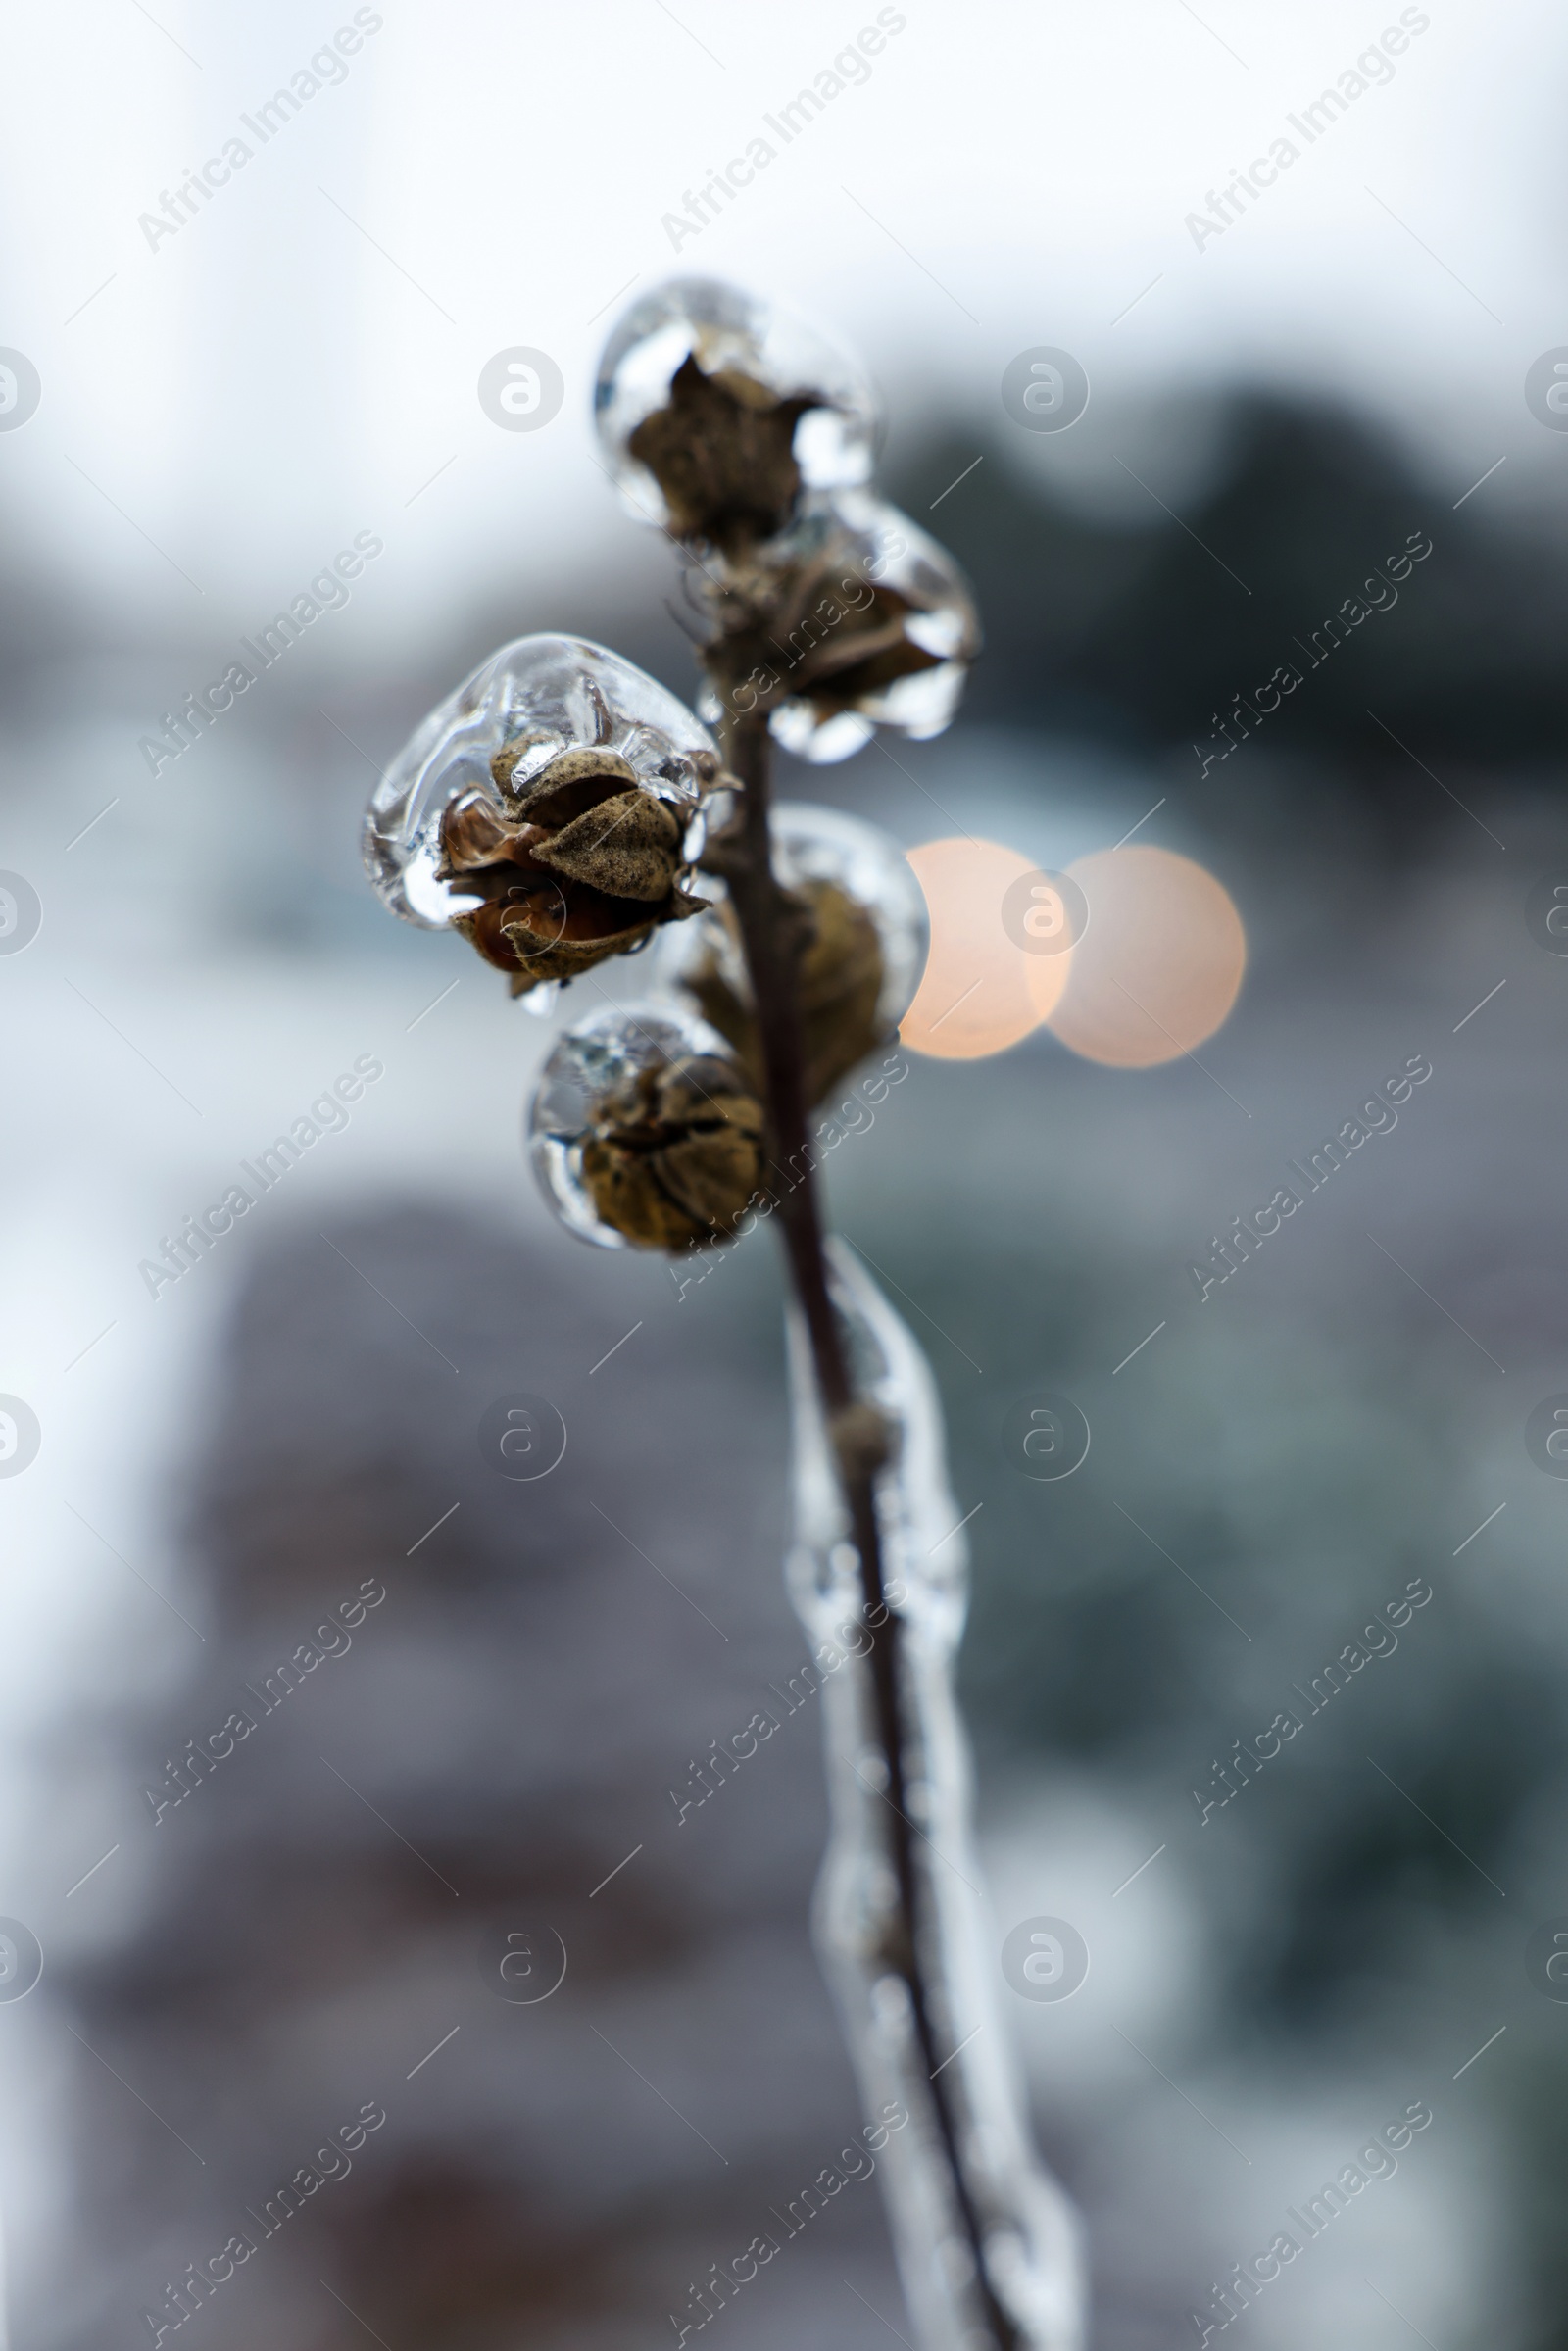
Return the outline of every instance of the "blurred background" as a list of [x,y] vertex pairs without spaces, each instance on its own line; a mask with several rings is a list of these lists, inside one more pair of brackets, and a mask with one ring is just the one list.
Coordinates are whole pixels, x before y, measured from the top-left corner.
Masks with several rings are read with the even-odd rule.
[[[994,1057],[926,1058],[829,1172],[833,1210],[931,1351],[975,1561],[963,1678],[998,1935],[1041,1913],[1076,1924],[1093,1965],[1070,2002],[1006,2000],[1042,2143],[1086,2214],[1099,2351],[1195,2343],[1213,2287],[1413,2102],[1433,2121],[1237,2323],[1259,2349],[1568,2345],[1568,2013],[1542,1956],[1568,1919],[1565,1491],[1526,1425],[1567,1384],[1559,1060],[1568,967],[1540,908],[1568,870],[1563,815],[1568,479],[1561,118],[1568,27],[1542,7],[1267,10],[1253,0],[789,12],[627,0],[558,12],[66,3],[9,26],[0,274],[0,1025],[7,1051],[0,1384],[21,1438],[0,1474],[0,1919],[16,1958],[0,1996],[0,2187],[15,2351],[172,2341],[180,2277],[247,2230],[259,2250],[181,2324],[208,2345],[619,2351],[678,2336],[693,2290],[830,2161],[862,2120],[805,1926],[825,1813],[809,1710],[696,1813],[671,1798],[806,1654],[780,1592],[785,1458],[777,1269],[759,1241],[682,1299],[660,1264],[589,1252],[551,1225],[519,1153],[521,1108],[549,1038],[462,943],[394,924],[359,873],[359,810],[409,727],[501,641],[542,626],[586,632],[692,693],[672,551],[618,509],[586,424],[596,354],[620,305],[678,269],[731,277],[804,310],[867,359],[889,415],[881,483],[970,573],[989,641],[953,732],[782,779],[917,844],[969,832],[1056,868],[1127,837],[1197,860],[1231,896],[1249,945],[1236,1009],[1197,1056],[1117,1069],[1037,1031]],[[715,2324],[733,2344],[870,2347],[906,2331],[874,2187],[857,2186]],[[1188,1267],[1414,1056],[1432,1077],[1236,1276],[1201,1298]],[[358,1062],[364,1092],[246,1220],[155,1298],[138,1270]],[[170,719],[361,533],[354,586],[177,758]],[[1003,1450],[1008,1409],[1035,1388],[1070,1394],[1094,1430],[1088,1461],[1060,1485],[1019,1479]],[[514,1388],[556,1404],[569,1447],[537,1486],[493,1478],[474,1441],[483,1409]],[[1092,394],[1069,430],[1026,430],[1001,396],[1008,365],[1039,347],[1071,353]],[[307,1642],[321,1661],[175,1806],[180,1760]],[[486,364],[520,347],[560,369],[560,412],[512,431],[480,400]],[[1303,1692],[1413,1581],[1433,1597],[1314,1714]],[[1326,659],[1303,644],[1413,537],[1432,552]],[[568,1960],[548,1999],[492,1997],[488,1963],[513,1932]],[[1303,1729],[1221,1809],[1222,1769],[1285,1708]],[[760,137],[774,158],[700,227],[690,198]],[[1222,722],[1285,662],[1302,684],[1251,734]],[[819,77],[842,83],[786,142],[765,126]],[[270,2200],[306,2165],[336,2171],[284,2218]],[[833,63],[868,24],[886,36],[864,72]]]

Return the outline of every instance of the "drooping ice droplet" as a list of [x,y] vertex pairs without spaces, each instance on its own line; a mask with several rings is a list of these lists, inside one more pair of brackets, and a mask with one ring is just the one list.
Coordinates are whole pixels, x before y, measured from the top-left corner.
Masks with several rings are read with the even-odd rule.
[[483,906],[485,894],[452,873],[443,849],[442,822],[460,800],[503,826],[514,825],[520,806],[547,766],[566,753],[594,751],[607,755],[608,783],[638,787],[667,807],[683,829],[696,811],[702,791],[719,769],[711,735],[674,696],[622,658],[585,639],[543,633],[515,640],[490,657],[430,713],[390,765],[371,798],[364,832],[365,864],[375,891],[394,914],[427,929],[445,929]]
[[857,365],[805,323],[741,290],[715,280],[682,277],[656,288],[631,307],[613,329],[604,353],[594,394],[595,420],[610,469],[632,514],[679,536],[725,541],[738,529],[766,537],[791,517],[802,492],[859,484],[870,476],[877,411],[872,389]]
[[[950,724],[981,640],[977,614],[967,583],[953,558],[911,519],[872,493],[854,489],[806,499],[793,524],[752,553],[749,563],[696,578],[695,595],[719,634],[728,607],[773,608],[768,659],[750,689],[768,698],[772,735],[796,756],[813,763],[836,762],[862,747],[878,724],[916,741],[937,735]],[[710,687],[699,698],[698,710],[712,724],[723,712]],[[787,597],[775,584],[789,580]]]
[[[816,1657],[837,1659],[822,1680],[823,1735],[833,1826],[814,1903],[814,1938],[840,2006],[866,2114],[907,2114],[880,2157],[894,2243],[920,2351],[995,2341],[977,2287],[971,2236],[978,2238],[991,2290],[1028,2351],[1083,2351],[1084,2261],[1076,2213],[1028,2141],[998,2000],[1000,1938],[982,1898],[971,1829],[971,1763],[953,1690],[953,1664],[967,1608],[966,1549],[946,1472],[940,1406],[924,1354],[851,1249],[829,1242],[830,1285],[862,1396],[877,1406],[894,1434],[893,1459],[876,1480],[884,1604],[868,1603],[824,1421],[803,1316],[792,1306],[789,1323],[796,1526],[786,1582]],[[890,1613],[896,1624],[895,1666],[903,1739],[906,1835],[887,1792],[870,1641]],[[901,1917],[900,1880],[912,1886],[914,1950],[936,2062],[918,2031]],[[974,2230],[957,2204],[943,2136],[962,2151]]]
[[763,1188],[762,1108],[722,1038],[679,1004],[627,1011],[607,1005],[564,1032],[542,1070],[529,1117],[529,1154],[546,1196],[568,1231],[600,1247],[657,1249],[675,1253],[729,1239]]
[[[926,956],[928,937],[925,898],[903,853],[891,836],[861,819],[811,803],[781,803],[770,813],[774,875],[807,907],[812,924],[800,966],[800,997],[808,1106],[813,1105],[859,1060],[892,1039],[918,987]],[[658,983],[684,991],[735,1049],[760,1084],[750,984],[733,916],[722,896],[710,911],[663,933],[653,955]],[[720,824],[728,795],[716,793],[706,820]]]

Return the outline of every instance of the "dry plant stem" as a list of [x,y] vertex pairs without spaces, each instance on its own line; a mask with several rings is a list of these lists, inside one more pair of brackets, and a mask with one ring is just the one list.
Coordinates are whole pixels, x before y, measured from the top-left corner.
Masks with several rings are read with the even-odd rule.
[[[765,717],[730,716],[722,729],[726,765],[742,787],[740,834],[727,837],[723,868],[747,962],[763,1059],[772,1158],[790,1186],[781,1190],[776,1210],[797,1298],[808,1329],[818,1387],[829,1423],[856,1399],[851,1373],[828,1284],[815,1181],[809,1151],[798,986],[801,935],[772,870],[769,834],[770,744]],[[900,1620],[886,1605],[873,1473],[840,1460],[840,1474],[859,1567],[867,1627],[875,1627],[870,1657],[878,1738],[887,1769],[890,1843],[899,1897],[896,1948],[888,1955],[907,1990],[954,2198],[973,2257],[977,2289],[999,2351],[1014,2351],[1019,2334],[991,2286],[980,2225],[961,2158],[949,2088],[937,2040],[920,1951],[919,1884],[908,1806],[900,1687]]]

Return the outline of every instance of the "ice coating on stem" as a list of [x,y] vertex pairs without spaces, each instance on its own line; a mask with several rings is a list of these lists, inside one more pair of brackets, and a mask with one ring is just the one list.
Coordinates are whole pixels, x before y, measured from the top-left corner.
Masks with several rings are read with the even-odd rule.
[[[387,768],[370,801],[363,836],[366,867],[380,900],[397,915],[424,928],[444,929],[482,902],[443,875],[442,818],[459,799],[471,794],[504,819],[541,771],[564,752],[595,748],[624,759],[638,783],[686,819],[695,813],[702,789],[719,769],[713,738],[677,698],[626,660],[583,638],[538,633],[500,648],[433,710]],[[497,755],[522,742],[503,789],[491,766]]]
[[900,2101],[911,2117],[883,2154],[885,2189],[900,2270],[921,2351],[970,2351],[991,2338],[973,2276],[972,2256],[939,2135],[938,2095],[945,2095],[976,2216],[992,2289],[1030,2351],[1083,2351],[1085,2292],[1079,2222],[1065,2194],[1038,2161],[1026,2137],[997,2001],[999,1938],[974,1888],[980,1878],[970,1828],[970,1765],[951,1680],[967,1602],[966,1552],[945,1468],[943,1432],[934,1384],[920,1349],[846,1244],[828,1243],[832,1286],[861,1396],[876,1403],[897,1432],[896,1459],[877,1481],[885,1590],[895,1622],[908,1804],[916,1885],[916,1947],[942,2064],[934,2085],[914,2030],[911,1996],[895,1958],[900,1914],[890,1808],[865,1647],[866,1604],[800,1311],[789,1315],[796,1538],[786,1570],[792,1599],[810,1636],[846,1660],[823,1682],[824,1735],[833,1828],[815,1900],[815,1941],[841,2009],[866,2113]]

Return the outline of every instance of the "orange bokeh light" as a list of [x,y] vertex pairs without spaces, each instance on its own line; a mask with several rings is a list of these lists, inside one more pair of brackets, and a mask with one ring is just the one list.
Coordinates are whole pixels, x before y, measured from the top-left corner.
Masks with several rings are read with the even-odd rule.
[[1049,955],[1025,953],[1004,925],[1003,901],[1011,884],[1037,870],[1031,858],[996,843],[959,837],[926,843],[906,854],[928,904],[931,947],[919,991],[900,1026],[901,1043],[926,1055],[969,1059],[1002,1052],[1026,1036],[1053,1010],[1066,984],[1073,952]]
[[1054,1033],[1074,1052],[1101,1063],[1129,1068],[1153,1066],[1193,1050],[1219,1029],[1235,1003],[1247,962],[1246,935],[1236,906],[1220,883],[1196,861],[1164,849],[1137,845],[1085,856],[1066,869],[1089,901],[1089,926],[1073,951],[1059,999],[1046,1017]]

